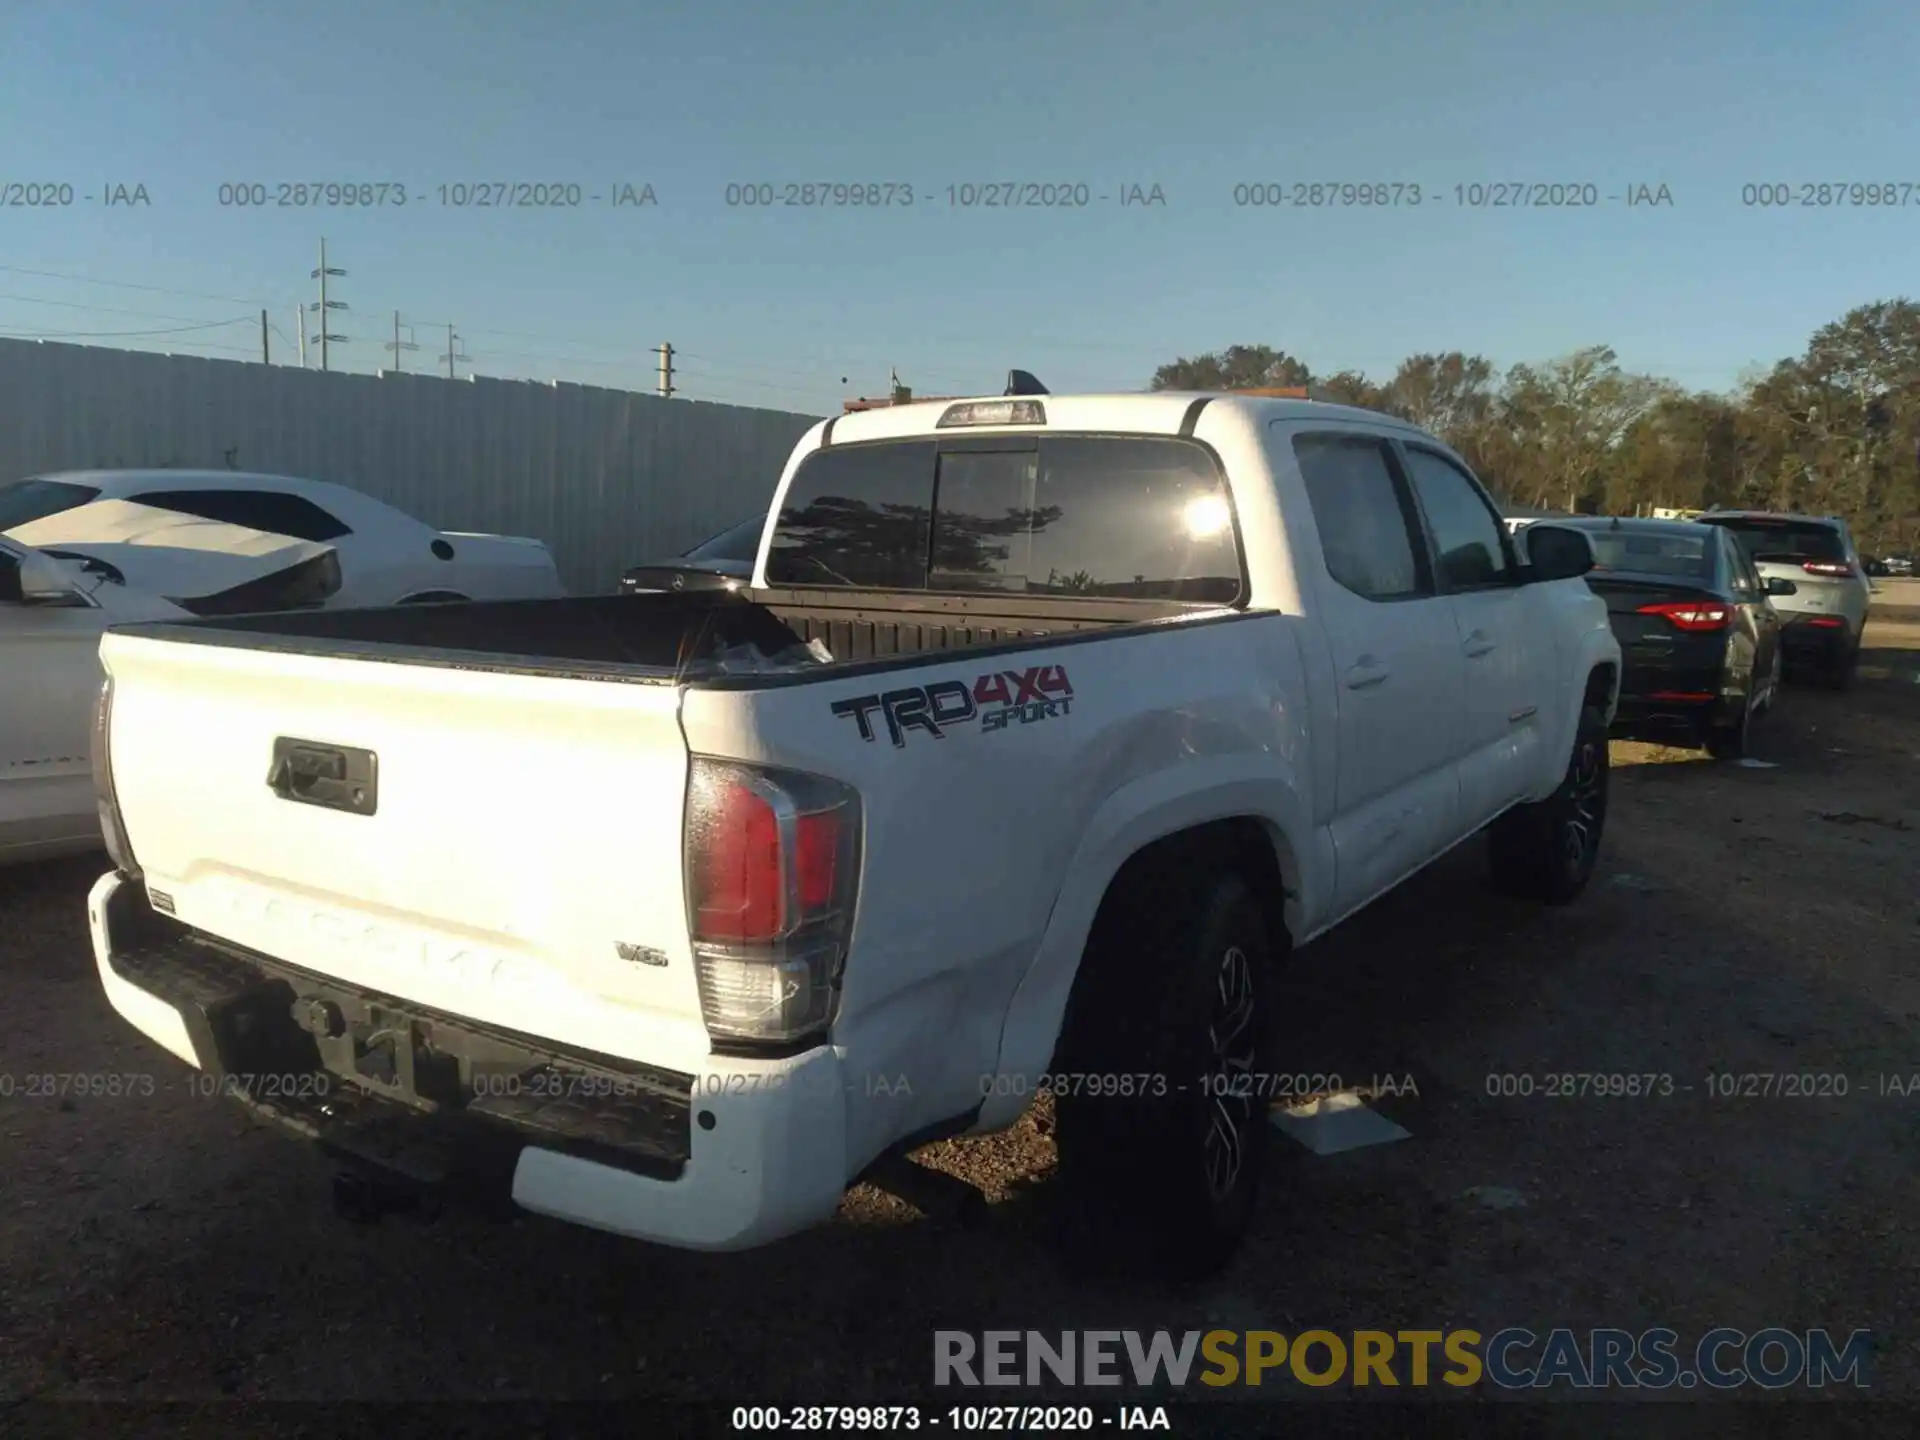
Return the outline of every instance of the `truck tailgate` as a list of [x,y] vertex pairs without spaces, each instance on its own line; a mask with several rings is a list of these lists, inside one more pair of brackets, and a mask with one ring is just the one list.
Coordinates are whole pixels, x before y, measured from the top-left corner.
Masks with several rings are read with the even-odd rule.
[[676,685],[401,663],[109,633],[100,652],[112,686],[110,762],[127,835],[156,907],[200,931],[347,984],[515,1031],[677,1068],[694,1068],[709,1050],[693,976],[683,895],[682,832],[688,765]]

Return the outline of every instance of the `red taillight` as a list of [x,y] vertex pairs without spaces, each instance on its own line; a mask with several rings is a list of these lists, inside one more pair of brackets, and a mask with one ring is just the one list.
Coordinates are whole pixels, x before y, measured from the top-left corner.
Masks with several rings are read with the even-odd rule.
[[1842,628],[1845,623],[1841,617],[1829,616],[1816,616],[1807,618],[1800,623],[1813,628]]
[[768,940],[781,933],[784,875],[781,862],[778,818],[770,802],[739,781],[722,782],[712,816],[692,855],[695,923],[697,938],[742,941]]
[[1731,612],[1728,607],[1716,603],[1697,601],[1656,603],[1639,607],[1636,613],[1663,617],[1680,630],[1692,632],[1709,631],[1725,628],[1730,623]]
[[1850,564],[1839,562],[1815,561],[1803,562],[1802,568],[1805,572],[1820,576],[1842,578],[1851,578],[1854,572]]
[[849,944],[858,882],[861,815],[858,794],[840,781],[795,771],[695,757],[690,772],[685,836],[688,924],[703,1017],[715,1043],[800,1043],[828,1032],[836,1013],[840,967]]
[[796,867],[802,911],[813,913],[829,907],[834,901],[838,855],[841,843],[840,816],[836,811],[799,816],[796,825]]

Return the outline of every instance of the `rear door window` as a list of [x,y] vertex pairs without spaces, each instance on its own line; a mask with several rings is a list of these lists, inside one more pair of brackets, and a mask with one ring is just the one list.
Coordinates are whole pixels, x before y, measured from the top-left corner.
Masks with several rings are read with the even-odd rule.
[[1368,600],[1383,602],[1427,596],[1433,593],[1411,499],[1396,480],[1387,442],[1369,437],[1332,434],[1297,435],[1292,443],[1317,529],[1324,563],[1331,577],[1345,589]]
[[327,542],[352,533],[349,527],[323,508],[301,496],[276,491],[219,489],[152,491],[127,497],[136,503],[212,521],[313,542]]
[[786,494],[767,560],[767,581],[774,585],[827,585],[912,590],[925,589],[936,450],[933,440],[839,446],[816,451],[803,460]]
[[36,478],[17,481],[0,487],[0,531],[7,531],[78,507],[95,499],[100,493],[97,488],[70,483]]
[[1764,586],[1759,583],[1757,572],[1731,536],[1723,534],[1716,537],[1719,548],[1719,563],[1725,573],[1728,590],[1738,599],[1748,602],[1756,601],[1764,592]]
[[1242,593],[1240,558],[1226,484],[1210,452],[1197,444],[1171,437],[1041,437],[1036,448],[1023,451],[951,450],[939,457],[931,582],[937,589],[1231,605]]

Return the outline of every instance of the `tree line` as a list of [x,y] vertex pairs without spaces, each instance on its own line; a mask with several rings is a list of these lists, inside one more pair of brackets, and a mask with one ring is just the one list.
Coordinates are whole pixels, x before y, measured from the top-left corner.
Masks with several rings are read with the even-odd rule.
[[1240,345],[1162,365],[1151,379],[1156,391],[1312,385],[1330,398],[1400,416],[1445,438],[1509,504],[1582,513],[1632,514],[1644,507],[1772,509],[1845,516],[1865,552],[1920,551],[1920,305],[1901,299],[1863,305],[1816,331],[1802,355],[1780,361],[1730,394],[1693,391],[1666,379],[1625,371],[1610,346],[1595,345],[1543,363],[1513,365],[1502,373],[1489,358],[1457,352],[1411,355],[1380,384],[1355,371],[1318,375],[1302,359],[1265,345]]

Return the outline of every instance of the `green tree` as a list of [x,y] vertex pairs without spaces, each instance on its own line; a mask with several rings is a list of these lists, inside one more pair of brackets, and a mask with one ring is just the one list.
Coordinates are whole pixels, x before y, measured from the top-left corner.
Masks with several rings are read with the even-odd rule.
[[1232,345],[1221,351],[1178,360],[1158,368],[1151,383],[1152,390],[1217,390],[1308,385],[1312,376],[1304,363],[1282,351],[1263,345]]
[[1451,352],[1412,354],[1381,384],[1351,369],[1315,382],[1306,362],[1270,347],[1242,345],[1159,367],[1151,388],[1206,390],[1314,384],[1327,398],[1400,416],[1440,434],[1507,502],[1625,514],[1644,507],[1748,506],[1843,514],[1867,550],[1920,549],[1920,303],[1896,298],[1862,305],[1813,333],[1804,353],[1759,370],[1730,395],[1705,394],[1623,369],[1611,347],[1591,346],[1543,363],[1513,365],[1502,375],[1488,358]]

